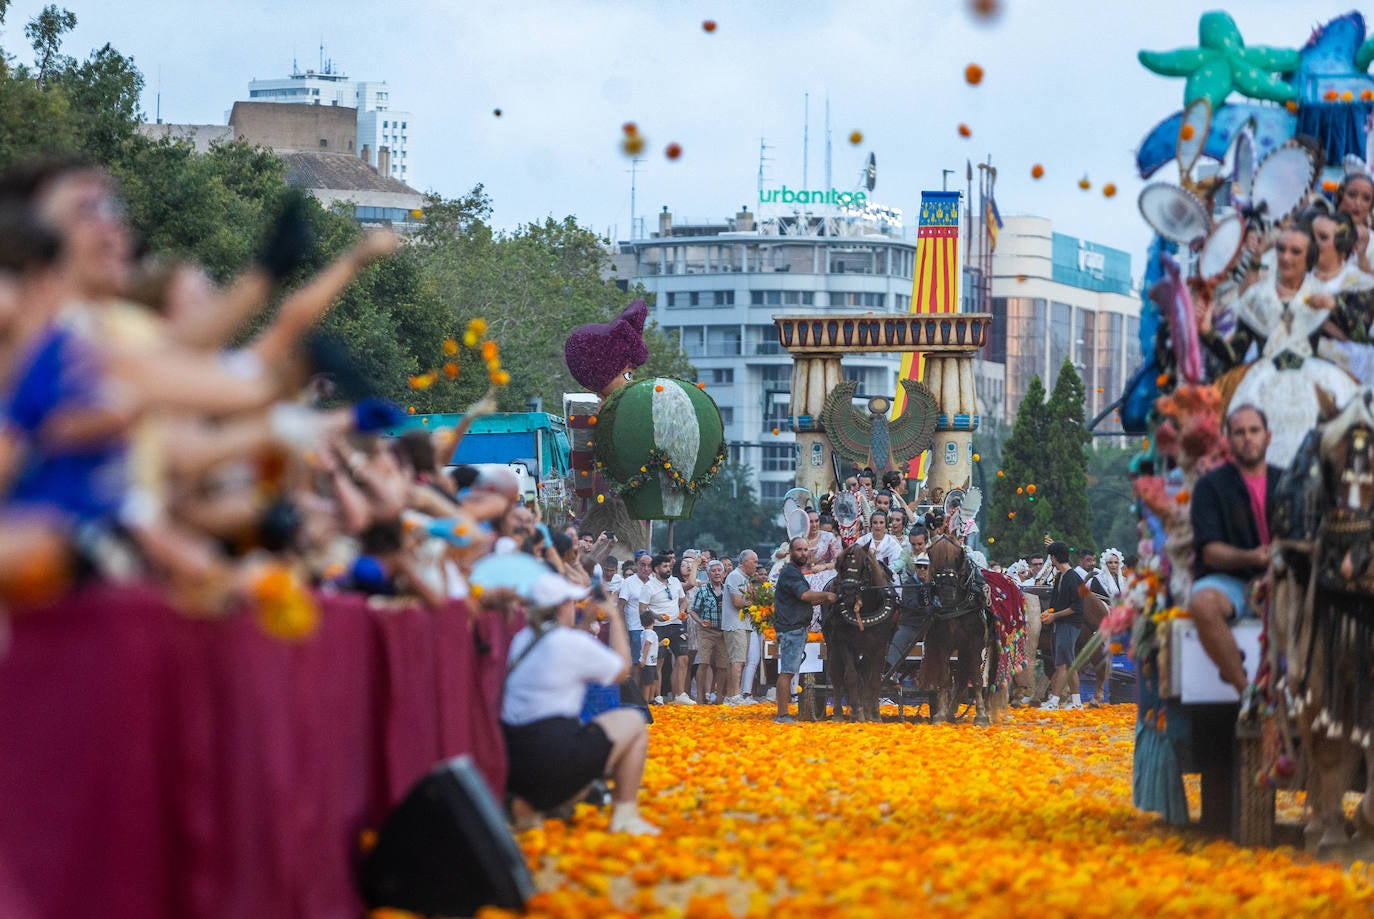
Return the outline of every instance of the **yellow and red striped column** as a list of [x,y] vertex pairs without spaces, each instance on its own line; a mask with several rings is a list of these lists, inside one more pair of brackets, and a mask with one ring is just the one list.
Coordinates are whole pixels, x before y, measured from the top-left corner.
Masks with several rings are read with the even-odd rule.
[[[960,196],[958,192],[924,191],[922,195],[917,238],[916,260],[910,307],[910,313],[955,313],[959,312],[962,269],[960,257]],[[905,408],[905,392],[899,382],[904,379],[924,380],[926,376],[926,356],[919,352],[903,354],[892,416],[897,417]],[[931,455],[927,451],[911,461],[908,474],[913,479],[926,478]],[[942,409],[947,413],[955,412],[954,406],[945,406],[942,401]],[[935,391],[938,400],[942,393]]]

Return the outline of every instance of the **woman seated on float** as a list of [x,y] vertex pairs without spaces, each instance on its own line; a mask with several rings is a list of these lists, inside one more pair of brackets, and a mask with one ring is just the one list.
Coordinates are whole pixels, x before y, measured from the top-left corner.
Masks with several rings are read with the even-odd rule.
[[856,544],[870,549],[877,558],[891,572],[901,555],[902,547],[896,538],[887,531],[888,515],[880,510],[874,512],[869,519],[870,531],[858,539]]
[[1241,367],[1253,347],[1260,357],[1237,372],[1240,377],[1231,396],[1230,403],[1263,405],[1270,414],[1273,437],[1268,454],[1269,463],[1287,467],[1302,438],[1320,417],[1316,386],[1328,391],[1340,406],[1359,388],[1355,378],[1333,363],[1315,356],[1316,344],[1334,303],[1309,272],[1317,261],[1317,245],[1308,224],[1296,223],[1281,232],[1276,243],[1276,270],[1253,283],[1234,304],[1236,328],[1228,338],[1222,338],[1213,327],[1210,307],[1203,302],[1197,316],[1201,341],[1228,369]]
[[509,766],[507,789],[512,798],[512,813],[519,827],[534,825],[541,812],[579,800],[595,780],[609,776],[614,782],[610,831],[653,836],[660,831],[640,817],[636,804],[647,756],[648,738],[645,720],[636,709],[616,709],[602,713],[584,725],[579,717],[589,685],[616,685],[628,675],[630,664],[628,636],[623,616],[610,614],[604,618],[611,632],[609,649],[587,631],[599,617],[585,614],[579,624],[576,602],[586,597],[589,591],[555,574],[542,575],[531,587],[529,624],[512,639],[501,719]]

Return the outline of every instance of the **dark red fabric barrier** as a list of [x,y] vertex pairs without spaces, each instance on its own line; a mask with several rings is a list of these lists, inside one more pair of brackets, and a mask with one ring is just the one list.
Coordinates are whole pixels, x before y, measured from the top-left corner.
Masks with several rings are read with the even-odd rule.
[[0,917],[252,917],[359,917],[353,874],[360,831],[374,827],[435,760],[470,753],[498,795],[505,786],[505,760],[498,719],[500,686],[512,629],[493,613],[472,622],[462,603],[439,611],[370,609],[360,596],[323,597],[322,629],[308,641],[289,645],[264,635],[249,615],[222,621],[194,621],[178,615],[151,589],[95,587],[49,610],[16,619],[12,650],[0,663]]

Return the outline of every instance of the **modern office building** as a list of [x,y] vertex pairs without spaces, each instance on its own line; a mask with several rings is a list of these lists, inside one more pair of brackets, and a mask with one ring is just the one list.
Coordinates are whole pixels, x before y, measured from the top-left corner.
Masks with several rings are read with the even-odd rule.
[[[321,70],[296,71],[284,78],[249,81],[249,102],[288,103],[357,108],[355,148],[368,163],[393,178],[414,186],[416,180],[410,159],[409,135],[414,118],[411,113],[393,109],[389,84],[384,81],[356,81],[335,70],[331,62],[325,62]],[[383,163],[380,153],[384,147],[389,151],[389,161]]]
[[[1138,341],[1141,298],[1131,278],[1131,261],[1129,253],[1054,231],[1050,219],[1030,216],[1006,217],[992,261],[991,312],[994,318],[984,361],[1003,367],[1003,417],[1010,424],[1033,376],[1038,375],[1050,390],[1065,360],[1073,362],[1083,379],[1087,395],[1086,418],[1091,419],[1119,397],[1126,381],[1142,362]],[[1110,414],[1098,428],[1100,432],[1121,429]],[[978,395],[986,417],[993,413],[981,390]]]

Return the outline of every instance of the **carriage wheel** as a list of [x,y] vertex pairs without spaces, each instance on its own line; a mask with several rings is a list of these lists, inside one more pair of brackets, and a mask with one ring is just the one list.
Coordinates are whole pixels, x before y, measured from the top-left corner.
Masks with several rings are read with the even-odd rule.
[[1275,790],[1271,787],[1261,787],[1255,780],[1263,766],[1263,741],[1259,732],[1242,730],[1237,737],[1235,785],[1239,801],[1235,813],[1234,839],[1239,846],[1273,846],[1275,814]]

